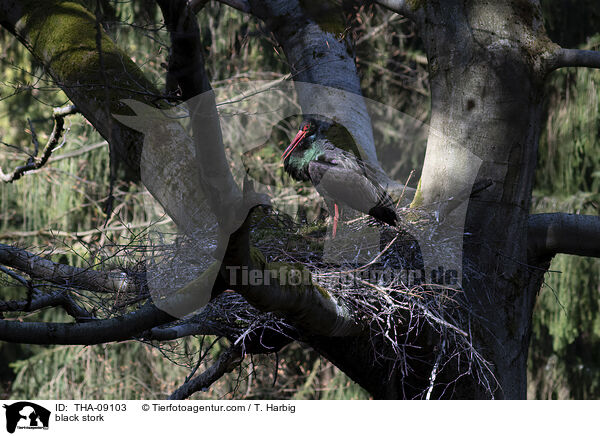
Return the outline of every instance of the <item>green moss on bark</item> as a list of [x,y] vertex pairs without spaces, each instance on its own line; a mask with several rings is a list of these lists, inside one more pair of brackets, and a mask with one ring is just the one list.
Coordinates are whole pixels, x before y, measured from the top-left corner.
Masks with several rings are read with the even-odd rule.
[[407,3],[409,7],[412,11],[415,11],[419,9],[424,7],[426,3],[426,0],[407,0]]
[[410,205],[410,208],[417,208],[423,205],[423,196],[421,186],[421,178],[418,183],[418,185],[416,189],[415,194],[412,201]]
[[317,0],[300,0],[300,4],[305,13],[313,20],[316,22],[323,31],[331,33],[339,37],[344,34],[346,27],[346,22],[341,7],[337,2],[330,0],[321,1]]
[[82,5],[73,1],[56,1],[47,2],[27,1],[23,3],[23,29],[31,45],[30,49],[42,62],[57,81],[74,92],[87,94],[89,100],[105,107],[107,96],[109,100],[109,109],[111,113],[129,114],[130,112],[119,102],[123,98],[131,98],[132,92],[158,93],[131,59],[100,29],[100,37],[101,57],[98,48],[98,29],[95,16]]

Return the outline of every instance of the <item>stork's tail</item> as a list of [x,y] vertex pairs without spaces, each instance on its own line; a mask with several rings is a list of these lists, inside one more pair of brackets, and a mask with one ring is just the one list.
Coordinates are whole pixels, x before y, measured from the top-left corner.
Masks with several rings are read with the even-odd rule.
[[387,224],[391,226],[396,226],[398,223],[398,217],[393,207],[394,206],[378,205],[373,207],[369,211],[369,215],[382,222]]

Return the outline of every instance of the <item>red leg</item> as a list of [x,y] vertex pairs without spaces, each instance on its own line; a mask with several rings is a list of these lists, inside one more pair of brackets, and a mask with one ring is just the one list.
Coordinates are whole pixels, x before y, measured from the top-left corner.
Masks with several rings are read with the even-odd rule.
[[337,228],[339,217],[339,209],[337,203],[334,203],[334,208],[333,227],[333,231],[332,233],[334,238],[335,238],[337,230]]

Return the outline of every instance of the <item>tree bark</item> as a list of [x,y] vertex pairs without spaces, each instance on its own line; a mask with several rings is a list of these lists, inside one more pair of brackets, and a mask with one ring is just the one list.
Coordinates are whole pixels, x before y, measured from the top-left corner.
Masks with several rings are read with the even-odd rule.
[[290,67],[298,95],[298,99],[304,114],[314,114],[327,115],[347,128],[361,151],[362,159],[379,167],[375,148],[370,117],[360,87],[360,80],[354,58],[353,42],[346,34],[348,30],[343,10],[336,2],[329,0],[318,2],[301,2],[297,0],[276,0],[260,1],[250,0],[251,12],[266,23],[283,49]]
[[[468,203],[464,232],[463,282],[464,302],[475,314],[473,318],[476,346],[493,365],[499,388],[493,395],[497,398],[517,399],[526,397],[526,367],[533,306],[543,275],[537,265],[528,265],[527,248],[528,216],[541,126],[542,86],[546,73],[544,61],[556,47],[545,35],[539,2],[531,0],[495,3],[477,0],[471,2],[449,1],[422,2],[418,24],[428,54],[432,97],[431,134],[429,138],[419,194],[424,206],[432,206],[455,193],[457,188],[477,181],[489,178],[494,184]],[[467,395],[474,398],[485,397],[489,394],[473,383]]]

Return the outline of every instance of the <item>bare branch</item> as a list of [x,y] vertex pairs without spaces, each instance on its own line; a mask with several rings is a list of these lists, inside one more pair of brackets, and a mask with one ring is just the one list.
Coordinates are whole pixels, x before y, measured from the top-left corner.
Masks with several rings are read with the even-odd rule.
[[159,341],[168,341],[177,339],[188,336],[205,335],[220,335],[223,333],[211,327],[209,323],[190,321],[179,325],[163,328],[157,327],[152,329],[149,333],[144,335],[144,339]]
[[214,364],[201,374],[185,383],[169,396],[168,400],[182,400],[187,398],[194,393],[208,387],[220,378],[226,373],[231,372],[240,362],[242,358],[241,350],[239,346],[235,346],[228,349],[222,353]]
[[385,8],[408,18],[410,18],[413,16],[413,12],[410,7],[410,6],[406,0],[375,0],[375,4],[376,3]]
[[552,71],[564,67],[577,67],[600,68],[600,52],[590,50],[568,49],[560,48],[549,61],[549,66],[548,71]]
[[0,320],[0,340],[8,342],[38,344],[90,345],[132,339],[149,329],[176,320],[172,316],[162,311],[152,304],[148,303],[138,310],[113,318],[102,320],[95,320],[85,323],[64,323],[24,322]]
[[250,5],[247,0],[218,0],[218,2],[229,6],[245,13],[250,13],[251,9]]
[[132,292],[137,291],[137,287],[132,280],[128,280],[127,274],[120,272],[115,273],[95,271],[90,269],[74,267],[69,265],[55,263],[25,250],[5,244],[0,244],[0,263],[11,267],[38,279],[45,280],[54,284],[75,287],[101,292]]
[[57,146],[58,142],[62,135],[64,126],[64,117],[78,112],[75,106],[70,105],[62,108],[55,108],[53,112],[54,122],[54,128],[42,153],[42,157],[37,157],[38,146],[37,137],[30,122],[32,136],[35,147],[35,157],[29,159],[27,163],[18,167],[9,174],[5,174],[0,167],[0,180],[7,183],[11,183],[21,178],[26,172],[38,169],[45,165],[54,150]]
[[45,295],[35,298],[30,301],[24,300],[17,301],[13,300],[9,301],[0,301],[0,312],[31,312],[48,307],[54,307],[62,305],[62,295],[53,292],[53,294]]
[[74,317],[77,321],[92,320],[93,316],[88,312],[74,302],[75,301],[63,292],[56,292],[54,293],[40,296],[29,301],[25,300],[17,301],[0,301],[0,312],[31,312],[50,307],[55,307],[59,306],[65,308],[68,314]]
[[593,257],[600,257],[600,216],[579,215],[562,213],[548,213],[529,216],[528,244],[531,257],[551,257],[559,253]]
[[66,311],[70,315],[77,320],[90,320],[94,317],[86,310],[80,306],[64,291],[57,292],[47,295],[42,295],[44,294],[23,277],[8,269],[0,265],[0,270],[14,279],[30,290],[36,298],[23,301],[0,301],[0,312],[7,311],[33,311],[48,307],[62,306]]
[[221,232],[231,232],[240,225],[240,219],[245,218],[245,213],[236,211],[241,199],[241,193],[232,176],[224,149],[220,122],[215,99],[205,68],[199,29],[195,15],[185,0],[169,1],[157,0],[169,32],[171,43],[167,81],[175,82],[181,92],[181,98],[186,101],[190,114],[197,159],[194,161],[200,173],[200,186],[207,198],[211,209],[218,219]]

